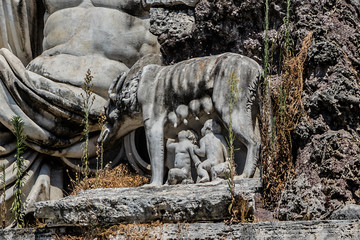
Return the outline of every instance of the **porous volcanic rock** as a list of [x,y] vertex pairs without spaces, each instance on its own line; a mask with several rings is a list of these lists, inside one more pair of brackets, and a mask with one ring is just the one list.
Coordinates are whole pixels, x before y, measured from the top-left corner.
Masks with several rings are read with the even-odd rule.
[[307,118],[302,119],[293,135],[294,141],[294,153],[296,176],[289,182],[280,202],[280,219],[327,219],[333,211],[347,204],[360,204],[360,134],[360,79],[359,75],[360,63],[360,32],[359,5],[352,1],[294,1],[294,30],[293,35],[298,43],[309,30],[314,30],[314,38],[309,50],[304,76],[303,104],[308,114]]

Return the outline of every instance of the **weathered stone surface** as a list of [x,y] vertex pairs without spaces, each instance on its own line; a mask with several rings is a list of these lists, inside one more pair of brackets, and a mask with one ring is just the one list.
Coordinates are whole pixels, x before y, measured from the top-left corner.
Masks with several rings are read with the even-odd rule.
[[181,10],[170,10],[163,8],[151,8],[150,11],[150,30],[153,34],[157,35],[160,43],[167,42],[169,38],[176,37],[183,37],[188,35],[192,32],[195,22],[194,11],[193,9]]
[[[0,230],[0,239],[3,240],[21,240],[25,239],[29,240],[33,240],[37,239],[36,236],[35,229],[7,229],[5,230]],[[45,238],[39,238],[42,239],[47,239]],[[47,238],[50,239],[52,238]]]
[[296,177],[287,184],[287,188],[283,195],[280,207],[283,219],[323,219],[329,217],[334,210],[342,207],[347,204],[360,204],[360,198],[360,166],[360,137],[359,133],[360,119],[360,87],[359,83],[360,57],[359,45],[360,41],[360,32],[359,5],[351,1],[293,1],[294,23],[292,35],[295,41],[298,50],[302,40],[309,30],[314,30],[313,43],[310,47],[304,77],[304,85],[303,102],[309,117],[302,120],[293,134],[296,164]]
[[[358,239],[360,235],[360,228],[359,221],[304,221],[300,222],[268,222],[252,224],[245,224],[227,225],[223,223],[204,223],[172,225],[166,225],[158,228],[148,235],[165,239],[241,239],[245,240],[252,239],[262,240],[269,239],[301,239],[305,240],[317,239],[326,240],[349,239]],[[115,240],[126,239],[126,235],[119,234],[119,235],[113,238]],[[142,230],[145,232],[146,228]]]
[[[296,149],[296,168],[297,176],[288,183],[288,187],[283,195],[283,201],[280,205],[283,219],[299,219],[299,213],[303,218],[322,219],[329,217],[335,209],[341,208],[348,204],[360,204],[360,136],[359,132],[360,120],[360,74],[360,53],[359,49],[360,35],[359,5],[352,1],[340,1],[295,1],[294,6],[295,23],[293,36],[299,41],[310,30],[314,30],[313,44],[310,46],[304,79],[303,103],[310,117],[302,120],[293,135]],[[291,202],[296,197],[299,201]],[[310,189],[315,190],[310,195]],[[306,177],[306,181],[301,180]]]
[[[57,226],[107,224],[130,223],[144,223],[159,220],[162,222],[184,222],[207,221],[220,221],[225,219],[229,216],[227,208],[231,201],[231,197],[226,180],[217,183],[199,184],[167,186],[147,186],[136,188],[112,189],[103,189],[89,190],[81,193],[75,196],[70,196],[57,201],[52,201],[40,202],[35,204],[35,218],[43,218],[47,222],[48,226]],[[249,207],[254,207],[253,194],[260,189],[261,183],[259,179],[242,179],[237,181],[236,188],[236,193],[241,194],[244,198],[249,200]]]
[[169,6],[184,5],[188,6],[193,7],[200,1],[198,0],[146,0],[144,1],[146,6],[154,7],[158,5],[165,6],[163,5]]
[[[285,219],[298,219],[302,214],[302,218],[323,219],[329,217],[334,210],[342,207],[346,204],[360,203],[359,159],[360,149],[359,120],[360,102],[359,69],[359,37],[360,25],[358,11],[350,4],[343,1],[331,1],[326,4],[322,2],[301,4],[297,5],[296,15],[299,19],[296,34],[301,37],[310,27],[315,28],[314,43],[310,48],[308,63],[308,68],[305,74],[304,95],[304,105],[309,114],[309,118],[302,121],[294,133],[297,151],[296,158],[296,178],[289,182],[287,190],[283,193],[283,201],[280,205],[281,217]],[[320,13],[315,9],[328,9]],[[328,16],[325,12],[332,13]],[[307,184],[302,186],[301,182]],[[306,181],[301,180],[306,177]]]
[[[263,12],[263,2],[254,0],[250,1],[242,1],[222,0],[216,1],[200,0],[194,8],[188,8],[194,16],[195,22],[191,31],[186,34],[180,34],[176,35],[167,33],[163,33],[159,35],[153,30],[157,27],[152,25],[151,30],[154,34],[159,36],[159,39],[166,62],[171,63],[194,57],[212,55],[228,51],[235,52],[251,57],[258,61],[262,58],[262,50]],[[180,11],[177,9],[167,9],[175,15]],[[175,22],[177,18],[173,18]],[[152,21],[152,24],[157,22]]]
[[[292,239],[307,240],[325,240],[352,239],[357,240],[360,236],[360,223],[357,219],[353,221],[311,221],[289,222],[264,222],[252,224],[243,224],[227,225],[223,223],[206,223],[184,224],[164,224],[160,226],[147,226],[135,225],[125,227],[126,231],[120,231],[116,234],[109,236],[109,239],[117,240],[124,239],[209,239],[237,239],[250,240],[254,239],[259,240],[277,239],[282,240]],[[0,239],[9,240],[36,239],[50,240],[57,239],[55,233],[65,233],[72,229],[69,228],[65,229],[48,229],[26,230],[20,229],[0,230]]]
[[360,205],[359,205],[349,204],[351,205],[346,205],[346,206],[333,212],[330,218],[334,220],[351,220],[355,219],[359,220],[360,218]]
[[360,170],[359,167],[360,161],[359,157],[360,151],[360,145],[357,141],[355,136],[343,130],[338,131],[328,131],[323,134],[316,135],[311,139],[311,143],[301,150],[297,164],[299,171],[298,176],[290,182],[285,192],[284,191],[280,205],[280,217],[287,220],[294,219],[298,220],[311,218],[320,219],[328,218],[333,211],[347,204],[352,204],[357,202],[359,193],[358,187]]

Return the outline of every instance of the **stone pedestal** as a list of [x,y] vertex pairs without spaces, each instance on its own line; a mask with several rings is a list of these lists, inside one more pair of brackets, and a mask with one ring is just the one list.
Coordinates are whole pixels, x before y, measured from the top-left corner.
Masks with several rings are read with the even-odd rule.
[[[49,227],[76,226],[109,225],[124,223],[147,223],[159,220],[163,223],[176,222],[222,221],[229,218],[228,207],[231,202],[231,196],[226,180],[215,183],[166,186],[146,186],[135,188],[109,189],[98,189],[85,191],[75,196],[71,196],[55,201],[40,202],[35,204],[35,218],[44,219]],[[242,179],[236,181],[235,194],[241,196],[248,201],[248,208],[255,209],[254,194],[259,191],[261,187],[261,183],[260,179]]]
[[[360,220],[332,220],[330,221],[302,221],[296,222],[292,221],[286,222],[267,222],[227,225],[223,223],[165,224],[158,226],[137,225],[123,226],[123,229],[112,234],[108,238],[113,240],[132,239],[231,239],[262,240],[275,239],[286,240],[290,239],[307,240],[335,240],[339,239],[356,240],[360,238]],[[20,240],[24,239],[33,240],[37,239],[48,240],[53,240],[58,239],[60,235],[71,231],[71,227],[67,228],[22,229],[18,229],[0,230],[0,239],[9,240]]]

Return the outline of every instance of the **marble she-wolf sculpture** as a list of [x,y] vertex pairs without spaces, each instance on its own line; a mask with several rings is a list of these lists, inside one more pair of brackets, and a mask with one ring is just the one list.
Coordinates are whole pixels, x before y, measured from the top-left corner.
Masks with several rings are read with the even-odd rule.
[[[178,118],[186,120],[189,108],[193,116],[197,115],[199,110],[192,106],[194,102],[200,102],[197,108],[201,107],[207,112],[214,111],[224,124],[228,125],[231,117],[233,130],[236,137],[247,147],[247,155],[242,177],[250,177],[254,175],[260,148],[259,115],[259,86],[262,69],[253,59],[233,53],[227,53],[219,55],[192,59],[169,66],[163,66],[152,64],[146,66],[135,75],[124,77],[119,81],[112,96],[106,112],[109,117],[101,138],[105,144],[111,143],[112,139],[117,139],[135,129],[144,125],[147,141],[148,151],[150,156],[152,172],[151,185],[161,185],[164,181],[164,162],[165,156],[164,142],[166,125],[170,122],[174,124],[173,112],[177,113]],[[239,96],[230,115],[229,110],[229,102],[230,90],[228,81],[231,76],[237,76],[239,80],[237,86]],[[138,86],[137,94],[130,96],[122,94],[134,85]],[[131,97],[137,101],[128,101]]]

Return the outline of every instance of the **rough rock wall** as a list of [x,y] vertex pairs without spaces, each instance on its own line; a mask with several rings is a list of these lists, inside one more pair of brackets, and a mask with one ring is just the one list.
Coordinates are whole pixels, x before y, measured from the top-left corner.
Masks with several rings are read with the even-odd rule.
[[326,218],[335,210],[346,204],[353,203],[360,204],[360,87],[360,51],[359,53],[360,39],[359,1],[331,0],[323,1],[294,1],[294,30],[293,35],[298,43],[308,30],[314,30],[314,39],[309,51],[307,65],[304,75],[304,86],[303,103],[310,119],[301,121],[294,133],[296,174],[295,178],[289,182],[288,187],[283,194],[280,210],[280,217],[284,219]]
[[[304,75],[303,103],[309,117],[302,119],[293,134],[293,151],[296,175],[289,181],[279,204],[279,217],[283,219],[319,219],[326,218],[335,210],[349,203],[360,204],[360,84],[359,72],[360,68],[360,3],[356,0],[291,0],[290,22],[291,36],[294,42],[293,46],[295,53],[300,49],[302,41],[309,31],[314,30],[313,41],[309,50]],[[264,19],[265,1],[251,0],[201,0],[194,8],[153,9],[151,13],[153,31],[159,38],[165,59],[169,64],[193,57],[215,54],[228,51],[235,52],[251,57],[262,64],[264,36]],[[270,34],[273,57],[273,79],[277,78],[281,37],[284,35],[283,19],[286,14],[286,1],[269,0],[270,18]],[[165,24],[160,18],[167,19]],[[154,31],[161,26],[161,31]]]
[[[159,36],[159,41],[162,47],[161,49],[167,62],[172,63],[187,59],[194,57],[212,55],[228,51],[240,53],[253,58],[261,62],[262,56],[263,6],[262,1],[249,0],[245,1],[221,0],[216,1],[206,0],[200,0],[195,8],[178,7],[170,9],[159,8],[151,11],[153,29],[164,29],[161,33],[153,31],[154,34]],[[180,29],[185,25],[184,21],[188,23],[187,25],[190,30],[185,32]],[[193,19],[191,22],[183,18],[182,14],[186,14]],[[170,14],[177,17],[169,17]],[[167,18],[167,21],[161,21]]]

